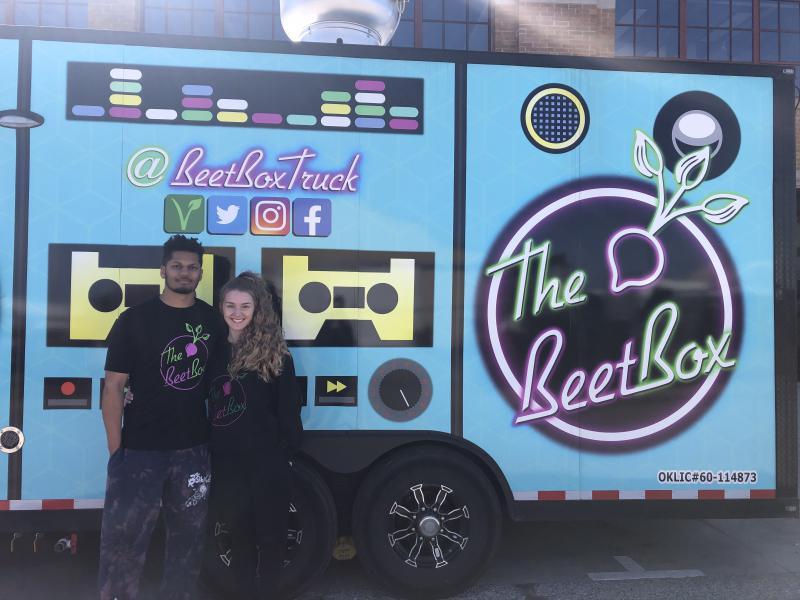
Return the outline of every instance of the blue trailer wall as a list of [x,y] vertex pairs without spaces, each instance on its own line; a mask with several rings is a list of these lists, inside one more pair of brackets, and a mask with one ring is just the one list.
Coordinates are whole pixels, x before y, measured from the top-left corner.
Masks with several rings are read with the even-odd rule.
[[[232,275],[247,269],[264,274],[282,299],[283,323],[304,393],[303,419],[307,430],[453,432],[484,449],[499,466],[517,500],[765,498],[775,496],[776,482],[775,300],[773,270],[773,78],[457,63],[459,59],[391,60],[33,40],[31,56],[31,110],[44,117],[44,125],[31,130],[28,249],[16,262],[27,274],[21,499],[102,499],[107,455],[100,408],[106,334],[120,311],[160,291],[160,246],[174,232],[198,237],[207,248],[199,297],[217,304],[219,287]],[[14,227],[14,136],[0,130],[0,235],[11,240]],[[0,258],[0,364],[10,364],[12,256]],[[0,108],[16,104],[17,41],[2,41]],[[450,330],[463,309],[463,332]],[[8,389],[9,368],[2,369],[0,385]],[[7,396],[0,395],[0,412],[8,413]],[[2,477],[0,500],[11,493]]]
[[[307,398],[303,416],[307,430],[392,429],[400,419],[415,429],[450,430],[450,326],[453,212],[453,64],[405,62],[43,42],[34,42],[32,108],[46,118],[46,124],[32,132],[29,281],[23,498],[102,498],[107,453],[98,409],[107,329],[129,300],[118,294],[155,293],[146,286],[159,285],[160,246],[171,233],[195,235],[224,260],[207,259],[199,295],[207,301],[233,271],[252,270],[265,273],[283,294],[284,324]],[[420,405],[407,415],[368,390],[409,365],[418,371]],[[82,390],[91,395],[90,410],[57,409],[71,403]],[[232,169],[241,170],[225,183],[202,169]],[[275,105],[285,110],[276,124]]]

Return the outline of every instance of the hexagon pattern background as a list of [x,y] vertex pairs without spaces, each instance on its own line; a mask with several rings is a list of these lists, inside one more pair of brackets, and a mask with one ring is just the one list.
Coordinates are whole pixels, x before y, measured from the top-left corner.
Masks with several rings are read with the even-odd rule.
[[[453,192],[453,66],[442,63],[404,62],[391,63],[370,60],[207,51],[75,44],[52,42],[34,42],[33,108],[48,120],[32,137],[32,175],[30,220],[29,287],[25,420],[27,439],[23,477],[23,498],[103,498],[107,452],[98,404],[105,351],[101,348],[59,348],[46,346],[47,252],[50,243],[162,244],[166,238],[163,227],[163,198],[172,191],[211,194],[210,190],[169,188],[168,178],[152,188],[136,188],[128,182],[124,172],[128,158],[146,145],[163,148],[171,158],[170,172],[184,151],[199,144],[205,148],[207,164],[228,164],[256,146],[266,150],[265,167],[277,168],[276,156],[292,154],[305,147],[317,152],[312,167],[323,172],[341,169],[355,153],[362,153],[357,194],[316,194],[332,199],[333,229],[330,237],[226,236],[198,235],[205,245],[236,248],[236,270],[260,270],[261,247],[320,248],[435,252],[436,264],[434,287],[434,347],[413,348],[293,348],[298,374],[309,376],[309,405],[302,410],[307,429],[387,429],[395,426],[375,411],[367,400],[367,387],[373,371],[391,357],[408,357],[425,365],[434,380],[434,397],[429,408],[408,426],[428,430],[450,430],[450,328]],[[66,64],[73,61],[275,70],[424,78],[425,135],[400,135],[347,132],[276,130],[84,122],[65,119]],[[93,377],[93,410],[41,410],[43,377]],[[361,403],[356,407],[313,406],[313,382],[316,375],[357,376]]]
[[[658,469],[758,470],[760,488],[775,488],[775,448],[774,381],[763,373],[773,373],[774,355],[772,269],[772,83],[771,79],[680,74],[612,72],[573,69],[508,67],[472,65],[468,69],[467,263],[465,289],[464,426],[465,437],[487,450],[505,471],[513,491],[560,490],[656,490]],[[618,177],[645,182],[634,169],[632,154],[635,129],[652,134],[653,121],[662,105],[678,93],[699,88],[719,96],[733,108],[742,129],[742,148],[730,171],[686,194],[685,200],[698,202],[711,193],[734,192],[752,200],[737,218],[716,230],[737,266],[745,304],[744,340],[734,373],[721,397],[699,421],[675,437],[643,449],[609,453],[594,452],[554,441],[532,425],[512,426],[515,413],[500,396],[482,360],[476,336],[476,292],[481,268],[501,230],[517,212],[553,187],[591,177]],[[577,90],[587,102],[592,121],[585,139],[575,150],[561,154],[543,153],[527,141],[520,126],[520,108],[530,91],[546,83],[563,83]],[[597,365],[575,365],[590,369]]]

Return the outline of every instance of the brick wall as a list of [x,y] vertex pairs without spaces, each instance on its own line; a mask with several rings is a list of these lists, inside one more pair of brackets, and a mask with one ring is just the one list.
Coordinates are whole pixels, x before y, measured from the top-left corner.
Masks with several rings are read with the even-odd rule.
[[88,25],[90,29],[120,30],[127,31],[139,31],[140,25],[139,0],[88,0]]
[[614,5],[606,0],[591,0],[580,2],[521,0],[496,0],[494,18],[494,49],[503,52],[515,52],[609,57],[614,55]]
[[[614,56],[614,0],[581,0],[570,2],[559,0],[545,2],[534,0],[493,0],[494,13],[493,22],[493,49],[500,52],[512,52],[593,56]],[[137,31],[140,27],[140,0],[88,0],[89,28],[96,29]],[[800,114],[795,119],[796,146],[797,150],[795,158],[800,183]]]
[[494,9],[492,25],[493,29],[493,49],[502,52],[519,52],[519,36],[520,30],[518,21],[519,15],[519,0],[494,0]]

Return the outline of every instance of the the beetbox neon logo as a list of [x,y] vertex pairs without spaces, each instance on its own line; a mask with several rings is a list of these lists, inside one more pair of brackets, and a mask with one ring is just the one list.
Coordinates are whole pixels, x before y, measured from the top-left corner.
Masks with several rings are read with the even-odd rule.
[[293,203],[293,213],[292,217],[293,221],[293,232],[295,236],[314,237],[328,237],[331,233],[331,204],[329,199],[321,198],[298,198]]
[[250,205],[251,209],[251,219],[250,226],[252,234],[257,235],[284,236],[288,235],[290,231],[290,202],[288,198],[282,198],[254,197],[251,201]]

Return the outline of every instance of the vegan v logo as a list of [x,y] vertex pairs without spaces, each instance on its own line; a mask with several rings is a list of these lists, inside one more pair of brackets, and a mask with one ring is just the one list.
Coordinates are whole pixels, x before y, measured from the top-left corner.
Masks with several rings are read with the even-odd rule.
[[168,233],[200,233],[204,230],[205,222],[204,197],[197,195],[182,195],[172,194],[166,196],[164,202],[164,230]]

